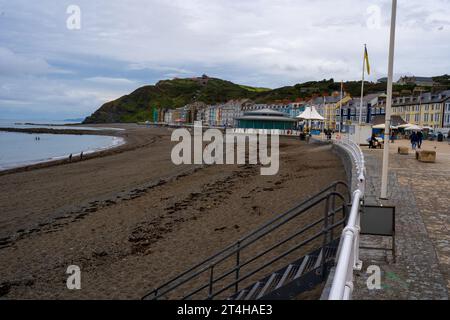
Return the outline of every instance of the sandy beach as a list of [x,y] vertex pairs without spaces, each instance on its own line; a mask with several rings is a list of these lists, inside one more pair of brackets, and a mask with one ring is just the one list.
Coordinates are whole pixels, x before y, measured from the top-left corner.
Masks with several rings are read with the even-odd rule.
[[[23,169],[0,176],[0,299],[139,299],[150,290],[196,263],[237,240],[269,219],[283,212],[337,180],[345,180],[345,173],[340,158],[332,152],[330,146],[315,144],[308,145],[292,138],[282,138],[280,148],[280,172],[275,176],[261,176],[259,166],[241,165],[198,166],[175,166],[169,158],[174,143],[170,142],[170,131],[165,128],[148,128],[143,125],[112,125],[125,130],[113,133],[127,141],[125,145],[89,157],[84,161]],[[80,265],[82,272],[82,290],[71,291],[66,288],[66,269],[71,264]]]

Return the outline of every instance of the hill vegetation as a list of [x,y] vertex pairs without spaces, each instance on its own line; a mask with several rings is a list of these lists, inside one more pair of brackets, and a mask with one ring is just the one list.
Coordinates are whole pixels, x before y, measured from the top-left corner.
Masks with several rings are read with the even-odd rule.
[[[246,86],[215,78],[204,76],[197,78],[163,80],[154,85],[144,86],[127,95],[105,104],[89,117],[85,119],[84,123],[100,123],[133,122],[152,120],[154,108],[178,108],[194,102],[203,102],[207,104],[222,103],[230,100],[251,99],[257,103],[273,103],[281,101],[290,101],[303,100],[315,95],[329,94],[340,90],[341,84],[333,79],[307,82],[275,89],[261,88]],[[344,83],[344,88],[346,92],[355,97],[360,96],[361,81],[349,81]],[[365,82],[365,94],[384,92],[386,88],[386,83],[379,83]],[[441,87],[450,88],[450,76],[446,75],[433,78]],[[415,85],[394,85],[394,91],[400,92],[413,92]]]

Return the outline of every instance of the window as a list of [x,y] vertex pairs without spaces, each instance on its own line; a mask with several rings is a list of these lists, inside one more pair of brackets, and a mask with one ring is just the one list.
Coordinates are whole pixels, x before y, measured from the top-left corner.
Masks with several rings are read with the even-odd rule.
[[434,119],[435,117],[434,121],[436,122],[439,122],[440,120],[440,114],[435,114],[435,115]]
[[410,116],[408,113],[406,116],[406,122],[409,122],[410,120]]
[[429,120],[429,114],[427,113],[425,114],[424,115],[424,122],[428,122]]
[[419,122],[420,120],[420,116],[421,115],[417,114],[415,116],[415,122]]

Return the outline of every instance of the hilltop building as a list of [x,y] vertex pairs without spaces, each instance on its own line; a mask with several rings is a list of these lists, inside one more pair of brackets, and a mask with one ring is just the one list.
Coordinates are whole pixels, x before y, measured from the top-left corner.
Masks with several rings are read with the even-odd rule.
[[430,77],[419,77],[413,76],[409,77],[407,76],[403,76],[405,77],[401,77],[397,83],[398,84],[402,85],[406,85],[413,84],[419,86],[424,86],[429,87],[434,85],[435,84],[432,78]]

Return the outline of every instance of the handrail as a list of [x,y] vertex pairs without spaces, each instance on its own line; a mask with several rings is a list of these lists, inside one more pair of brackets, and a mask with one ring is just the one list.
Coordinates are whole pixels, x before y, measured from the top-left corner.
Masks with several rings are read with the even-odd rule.
[[[229,246],[186,271],[174,278],[168,281],[161,286],[152,291],[143,297],[143,299],[151,298],[156,299],[168,293],[183,284],[189,281],[203,273],[211,269],[211,265],[216,265],[237,253],[239,258],[239,252],[245,248],[274,230],[300,215],[312,207],[311,203],[315,203],[314,199],[317,203],[317,198],[330,190],[337,190],[338,186],[340,185],[344,186],[348,194],[348,198],[350,199],[349,188],[346,182],[337,181],[317,194],[308,199],[285,213],[280,215],[273,219],[272,219],[256,230],[252,232],[235,243]],[[345,203],[345,198],[341,195],[340,195],[344,200]],[[336,191],[335,191],[331,192],[335,195]]]
[[364,155],[360,147],[355,143],[351,141],[335,141],[336,145],[342,147],[345,151],[349,153],[355,165],[357,175],[356,188],[353,194],[352,205],[347,225],[344,229],[342,233],[336,268],[329,296],[329,300],[351,300],[353,289],[353,274],[354,270],[361,270],[362,263],[359,259],[360,213],[361,207],[364,200],[365,190],[365,178],[366,172]]
[[[242,277],[226,286],[226,287],[222,288],[211,296],[210,298],[212,298],[227,290],[231,288],[236,284],[248,278],[258,272],[269,266],[305,245],[325,234],[336,227],[342,224],[343,221],[345,221],[345,218],[335,223],[323,230],[315,234],[292,248],[289,249],[278,256],[265,263],[264,265],[259,267],[251,272],[248,273]],[[322,261],[321,265],[324,263]]]
[[[333,216],[338,212],[342,210],[343,212],[343,219],[336,222],[320,231],[317,236],[310,240],[297,246],[293,249],[290,249],[289,253],[294,251],[307,243],[328,232],[338,226],[343,224],[346,220],[345,212],[345,208],[339,208],[330,212],[329,211],[327,216],[319,219],[303,228],[292,235],[287,237],[260,253],[250,258],[246,261],[238,264],[233,268],[212,280],[209,285],[214,284],[230,275],[240,269],[262,257],[271,251],[290,241],[300,235],[318,225],[325,220]],[[215,293],[210,298],[214,297],[227,289],[231,288],[234,285],[238,284],[252,275],[271,264],[266,264],[264,267],[253,271],[242,277],[238,277],[238,279],[225,289]],[[340,193],[332,192],[321,198],[304,210],[306,211],[319,204],[325,200],[329,200],[331,196],[336,196],[341,199],[343,203],[345,203],[345,199]],[[206,288],[208,285],[205,285],[197,289],[184,297],[183,299],[186,299]],[[275,262],[287,255],[287,253],[274,259],[271,263]],[[214,268],[218,263],[210,265],[208,269]]]

